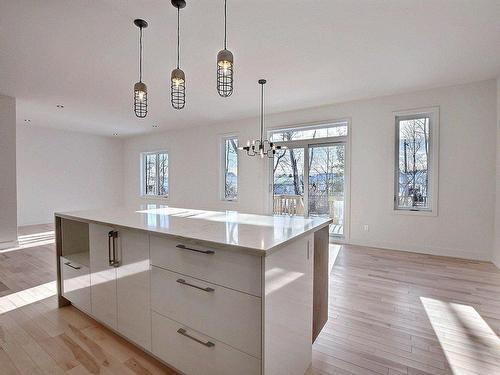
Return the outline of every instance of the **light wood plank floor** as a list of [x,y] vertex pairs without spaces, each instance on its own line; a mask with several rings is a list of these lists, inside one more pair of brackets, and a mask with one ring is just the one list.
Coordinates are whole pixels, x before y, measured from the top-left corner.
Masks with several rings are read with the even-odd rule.
[[152,358],[71,306],[57,309],[56,286],[55,250],[53,226],[47,225],[20,228],[20,248],[0,251],[0,375],[27,374],[69,374],[73,375],[92,374],[149,375],[178,374]]
[[480,262],[410,253],[349,246],[344,246],[337,259],[330,278],[330,305],[329,320],[313,347],[313,374],[358,375],[449,375],[500,375],[500,272],[492,263]]
[[[348,246],[344,246],[333,268],[330,283],[330,319],[314,345],[312,374],[319,375],[429,375],[457,374],[462,375],[500,375],[500,272],[490,263]],[[57,308],[55,293],[55,252],[52,226],[20,227],[21,242],[19,248],[0,251],[0,375],[19,374],[176,374],[169,369],[72,307]]]

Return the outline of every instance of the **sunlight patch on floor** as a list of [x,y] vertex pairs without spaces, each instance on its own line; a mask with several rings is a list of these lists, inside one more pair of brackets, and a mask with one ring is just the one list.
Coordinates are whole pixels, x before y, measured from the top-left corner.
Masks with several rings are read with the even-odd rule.
[[0,253],[5,253],[18,250],[34,247],[52,244],[55,242],[55,231],[46,231],[48,232],[43,232],[25,235],[18,236],[18,246],[4,249],[0,250]]
[[338,256],[342,247],[342,245],[338,244],[334,244],[330,243],[329,246],[329,276],[332,271],[333,267]]
[[42,300],[48,298],[57,294],[57,288],[56,281],[52,281],[50,282],[7,295],[0,297],[0,314],[2,314],[16,309]]
[[493,374],[497,369],[496,365],[500,359],[500,339],[473,306],[448,302],[426,297],[419,297],[450,366],[454,374],[461,374],[465,371],[470,371],[481,374]]

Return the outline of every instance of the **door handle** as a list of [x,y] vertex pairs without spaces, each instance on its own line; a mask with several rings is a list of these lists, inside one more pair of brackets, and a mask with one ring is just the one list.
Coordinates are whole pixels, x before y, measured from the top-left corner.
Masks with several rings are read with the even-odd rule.
[[109,231],[108,234],[108,256],[109,266],[113,266],[112,254],[111,243],[113,240],[113,245],[114,247],[113,232],[114,231]]
[[191,284],[187,282],[183,279],[177,279],[176,281],[181,284],[195,288],[206,292],[213,292],[216,290],[210,287],[202,287],[192,284]]
[[119,262],[116,258],[116,240],[118,237],[118,231],[110,231],[108,234],[108,255],[109,265],[112,266],[117,267],[119,266]]
[[215,345],[213,342],[209,341],[205,342],[194,337],[188,334],[186,330],[182,328],[179,328],[176,332],[198,343],[207,347],[214,347]]
[[215,254],[215,251],[211,250],[200,250],[191,248],[186,246],[182,244],[179,244],[175,247],[185,250],[187,250],[196,252],[210,255]]
[[115,267],[119,267],[120,263],[118,259],[117,258],[117,240],[119,233],[118,231],[113,231],[113,266]]

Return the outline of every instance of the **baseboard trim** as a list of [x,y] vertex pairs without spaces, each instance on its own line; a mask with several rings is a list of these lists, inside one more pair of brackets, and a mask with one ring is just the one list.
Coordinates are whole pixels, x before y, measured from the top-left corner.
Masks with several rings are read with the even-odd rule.
[[500,271],[500,259],[497,259],[493,258],[492,261],[492,262]]
[[0,250],[2,250],[10,248],[18,247],[19,244],[17,240],[14,241],[0,242]]
[[491,258],[489,254],[474,253],[474,254],[460,249],[456,249],[440,247],[434,247],[413,245],[411,244],[403,247],[401,245],[388,242],[364,241],[350,240],[348,244],[359,246],[363,246],[383,249],[401,251],[417,253],[430,255],[451,257],[470,260],[487,261],[491,261]]

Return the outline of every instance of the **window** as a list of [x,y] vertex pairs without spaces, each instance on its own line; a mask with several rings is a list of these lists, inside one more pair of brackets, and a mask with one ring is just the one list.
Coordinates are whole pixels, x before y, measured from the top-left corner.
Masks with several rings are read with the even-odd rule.
[[438,121],[437,110],[432,110],[428,112],[409,112],[396,114],[396,145],[395,186],[394,205],[395,210],[432,212],[436,210],[436,199],[437,161],[437,131]]
[[318,125],[309,125],[305,127],[273,130],[269,132],[270,140],[273,142],[283,142],[290,141],[314,139],[347,136],[348,130],[348,122],[346,121],[337,122],[328,124],[323,123]]
[[221,195],[223,200],[233,201],[237,199],[238,191],[238,155],[237,151],[238,145],[238,141],[237,137],[232,136],[228,137],[224,137],[222,144],[222,154],[223,158],[222,163],[222,185],[223,191]]
[[141,158],[142,160],[142,195],[147,196],[151,196],[168,197],[169,190],[168,171],[168,153],[164,151],[152,152],[143,153]]

